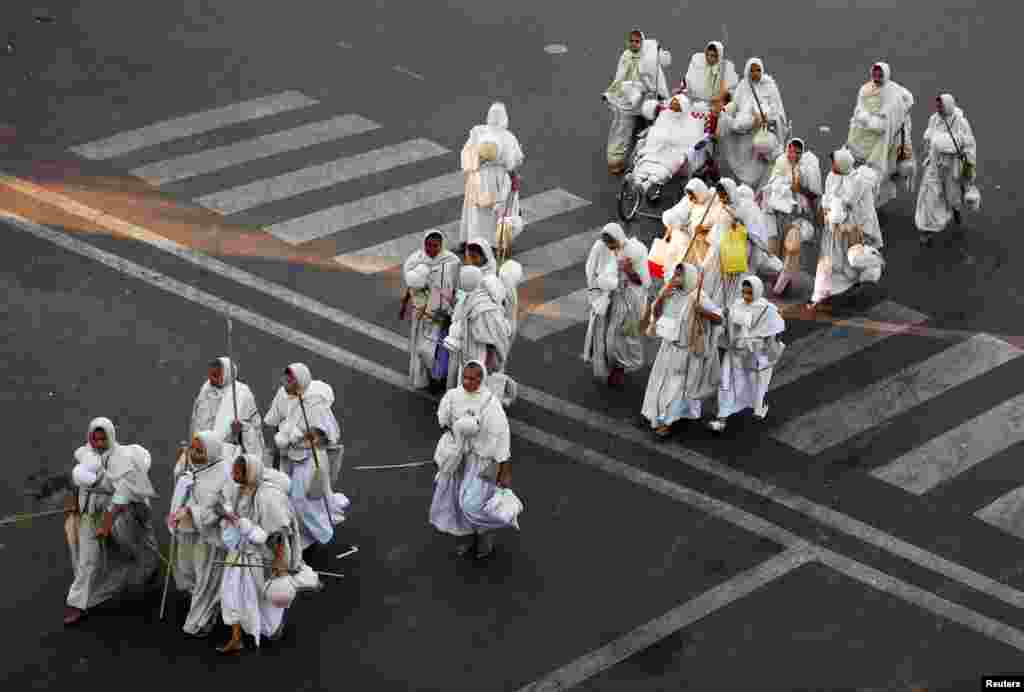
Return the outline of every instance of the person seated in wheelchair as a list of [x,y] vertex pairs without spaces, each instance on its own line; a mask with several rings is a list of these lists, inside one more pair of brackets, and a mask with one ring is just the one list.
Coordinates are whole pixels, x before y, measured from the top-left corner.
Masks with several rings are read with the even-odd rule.
[[[704,121],[691,115],[689,99],[683,94],[677,94],[669,101],[669,105],[654,117],[654,123],[638,141],[632,173],[632,182],[646,192],[653,186],[662,185],[674,177],[692,170],[689,164],[694,153],[693,148],[703,137]],[[645,114],[653,114],[657,107],[654,101],[644,103]]]

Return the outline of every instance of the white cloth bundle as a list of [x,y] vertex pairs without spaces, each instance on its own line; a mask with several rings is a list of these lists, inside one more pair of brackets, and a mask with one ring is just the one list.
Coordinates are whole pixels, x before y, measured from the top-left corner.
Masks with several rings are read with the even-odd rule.
[[479,420],[474,416],[463,416],[454,422],[452,428],[455,433],[464,438],[475,436],[479,432],[480,426]]
[[485,513],[501,522],[519,529],[518,517],[524,509],[524,505],[511,489],[498,487],[483,508]]
[[425,264],[419,264],[408,272],[405,277],[410,288],[419,289],[426,287],[429,279],[430,271],[430,267]]

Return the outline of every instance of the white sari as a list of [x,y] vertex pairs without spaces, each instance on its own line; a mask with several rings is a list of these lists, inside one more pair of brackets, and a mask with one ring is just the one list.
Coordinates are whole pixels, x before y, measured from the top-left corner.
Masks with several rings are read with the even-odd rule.
[[977,162],[977,144],[970,124],[950,94],[943,94],[944,111],[949,115],[933,114],[930,118],[924,137],[925,162],[915,212],[915,225],[922,232],[936,233],[946,228],[953,216],[953,211],[962,209],[965,189],[971,181],[964,178],[961,153],[973,167]]
[[443,312],[450,314],[454,308],[455,294],[460,263],[456,255],[443,247],[444,239],[440,232],[432,230],[424,234],[424,242],[432,235],[442,236],[442,250],[432,259],[422,247],[411,254],[403,266],[404,279],[412,294],[411,303],[409,349],[409,375],[411,386],[420,389],[429,386],[432,379],[445,379],[435,375],[434,370],[439,348],[447,332],[439,322]]
[[[788,134],[788,122],[780,91],[773,77],[763,72],[763,62],[758,58],[750,58],[745,65],[744,78],[736,88],[733,101],[723,112],[721,126],[726,135],[723,139],[723,154],[735,178],[756,190],[765,183],[772,169],[773,160],[781,153]],[[754,138],[758,131],[753,128],[755,116],[764,118],[772,127],[771,137],[774,141],[774,150],[768,154],[760,154],[754,150]],[[755,64],[761,67],[762,75],[759,81],[753,82],[750,77],[750,70]]]
[[[508,128],[508,116],[504,104],[494,103],[489,110],[486,124],[473,127],[461,152],[461,166],[466,175],[466,183],[463,209],[459,229],[459,244],[476,237],[491,239],[496,237],[497,221],[504,213],[512,194],[510,174],[522,165],[524,157],[519,141]],[[485,144],[493,144],[497,155],[492,160],[481,160],[481,147]]]

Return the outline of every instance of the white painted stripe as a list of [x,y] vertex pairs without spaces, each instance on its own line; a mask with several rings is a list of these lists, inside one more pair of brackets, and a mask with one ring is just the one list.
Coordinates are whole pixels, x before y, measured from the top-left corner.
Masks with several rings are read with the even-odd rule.
[[[597,227],[539,247],[515,255],[515,259],[523,265],[524,271],[524,282],[540,278],[548,274],[585,262],[589,252],[597,239],[601,227]],[[585,272],[581,271],[581,282],[584,277]]]
[[986,459],[1024,440],[1024,393],[1005,402],[912,450],[890,463],[873,471],[875,477],[918,495],[924,494],[939,484],[953,478]]
[[312,191],[323,189],[352,180],[449,153],[448,149],[425,139],[415,139],[320,164],[201,197],[195,200],[200,205],[226,215]]
[[155,186],[159,186],[300,149],[371,131],[381,126],[358,115],[349,114],[322,121],[312,123],[235,143],[149,164],[132,169],[131,173]]
[[975,512],[974,516],[1018,538],[1024,539],[1024,486],[1021,486],[999,498],[990,504]]
[[860,433],[883,424],[894,417],[937,396],[1021,355],[1024,351],[986,334],[979,334],[924,361],[908,367],[898,373],[857,392],[789,421],[773,433],[774,438],[790,446],[812,455],[842,443]]
[[572,688],[682,629],[706,617],[809,562],[812,558],[806,550],[787,550],[751,569],[743,572],[659,617],[530,684],[520,688],[519,692],[553,692]]
[[421,75],[408,69],[397,65],[392,68],[398,72],[406,75],[418,80],[424,80],[425,78]]
[[[458,236],[460,221],[454,221],[439,227],[416,232],[366,248],[337,256],[333,259],[340,264],[361,273],[370,274],[389,270],[401,265],[412,252],[418,249],[426,232],[432,230],[440,231],[444,234],[448,247],[453,247]],[[521,199],[521,215],[526,226],[587,206],[591,203],[560,188],[556,188]]]
[[769,391],[782,387],[859,352],[903,331],[898,328],[885,330],[874,328],[873,322],[905,324],[907,329],[928,320],[927,316],[894,302],[886,301],[873,307],[864,316],[836,322],[833,327],[815,332],[788,345],[782,359],[773,374]]
[[86,158],[98,160],[109,159],[140,149],[174,140],[207,132],[212,130],[317,104],[319,102],[296,91],[288,91],[152,124],[136,130],[122,132],[108,138],[72,147],[70,151]]
[[465,173],[458,171],[402,188],[393,189],[362,199],[320,210],[311,214],[274,224],[267,229],[269,233],[286,242],[295,245],[325,237],[361,225],[462,195],[465,187]]
[[[824,525],[1017,608],[1024,602],[1024,592],[902,540],[871,525],[779,486],[750,475],[677,444],[666,445],[653,441],[650,435],[627,423],[520,383],[519,396],[523,401],[601,433],[610,434],[721,480],[814,520]],[[202,268],[219,273],[266,295],[326,319],[403,352],[409,348],[407,337],[326,305],[314,299],[226,264],[201,252],[184,247],[171,240],[82,204],[68,197],[7,174],[0,174],[0,184],[124,235],[158,248]],[[629,473],[630,478],[647,479],[660,483],[662,487],[672,487],[671,482],[613,460],[608,460]],[[401,382],[408,382],[403,374]]]
[[956,603],[869,566],[827,549],[815,549],[816,557],[824,564],[862,583],[911,603],[990,638],[1008,645],[1020,651],[1024,651],[1024,632]]
[[583,288],[530,309],[519,325],[517,335],[531,341],[537,341],[585,322],[589,319],[590,308],[587,288]]

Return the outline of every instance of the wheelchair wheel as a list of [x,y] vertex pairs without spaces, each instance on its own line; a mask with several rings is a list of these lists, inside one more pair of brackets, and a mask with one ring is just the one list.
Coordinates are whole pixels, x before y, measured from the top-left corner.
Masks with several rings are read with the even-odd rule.
[[642,192],[638,187],[634,185],[628,173],[623,180],[621,189],[618,196],[618,211],[620,219],[624,222],[629,222],[634,219],[640,206],[642,197]]

